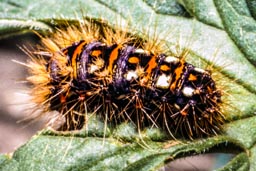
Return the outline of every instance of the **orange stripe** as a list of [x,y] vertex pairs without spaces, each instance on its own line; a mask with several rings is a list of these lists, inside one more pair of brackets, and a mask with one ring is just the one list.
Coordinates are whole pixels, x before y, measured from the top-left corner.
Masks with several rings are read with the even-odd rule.
[[166,65],[161,65],[160,68],[161,71],[166,71],[170,70],[170,67]]
[[188,79],[189,81],[193,81],[197,80],[197,77],[195,75],[191,74],[190,74]]
[[78,56],[79,57],[83,50],[84,45],[86,45],[86,42],[83,42],[79,44],[74,51],[71,59],[71,63],[73,70],[73,75],[76,80],[77,77],[77,64],[76,60]]
[[176,68],[174,72],[176,76],[175,75],[175,79],[173,83],[171,84],[170,88],[173,92],[176,88],[177,87],[181,86],[179,85],[177,85],[176,87],[176,85],[178,81],[179,79],[180,81],[181,75],[182,77],[184,66],[185,68],[184,62],[182,59],[180,62],[180,65]]
[[123,47],[122,46],[121,44],[119,45],[115,48],[113,49],[110,55],[109,60],[108,70],[109,74],[111,74],[112,76],[113,70],[113,66],[114,62],[118,57],[119,53],[118,55],[119,50]]
[[100,50],[94,50],[91,52],[91,56],[98,57],[102,54],[102,51]]
[[148,68],[146,70],[146,75],[142,80],[142,84],[144,84],[145,85],[148,81],[151,75],[153,69],[157,67],[156,56],[152,56],[152,57],[148,63]]
[[134,64],[138,64],[139,62],[139,58],[137,57],[130,57],[128,60],[129,63]]

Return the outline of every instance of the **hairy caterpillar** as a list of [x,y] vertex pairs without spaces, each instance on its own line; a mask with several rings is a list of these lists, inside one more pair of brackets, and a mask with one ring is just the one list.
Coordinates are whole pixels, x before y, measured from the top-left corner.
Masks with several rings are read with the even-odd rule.
[[58,30],[53,36],[47,37],[42,37],[42,46],[35,52],[27,52],[32,59],[25,65],[28,66],[30,75],[26,79],[33,84],[33,88],[31,92],[36,108],[44,111],[57,111],[65,118],[65,122],[61,126],[60,130],[72,130],[81,129],[87,122],[88,118],[87,114],[92,113],[98,115],[107,122],[118,124],[126,121],[134,123],[140,129],[150,126],[154,127],[158,127],[166,131],[171,135],[179,135],[191,139],[206,136],[215,135],[221,130],[221,126],[225,119],[220,109],[221,99],[221,92],[217,87],[209,71],[196,67],[185,61],[188,51],[184,50],[177,56],[175,56],[165,48],[162,41],[154,42],[150,40],[143,40],[120,29],[112,29],[104,25],[98,26],[94,23],[88,23],[84,24],[80,23],[80,27],[70,26],[65,30]]

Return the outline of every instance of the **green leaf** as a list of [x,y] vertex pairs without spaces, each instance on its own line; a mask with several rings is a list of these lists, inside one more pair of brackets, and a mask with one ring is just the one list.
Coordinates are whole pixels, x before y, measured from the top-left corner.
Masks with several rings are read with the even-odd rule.
[[161,14],[171,15],[189,17],[189,15],[182,5],[180,4],[175,0],[158,1],[150,0],[145,0],[144,2],[148,4],[156,13]]
[[194,1],[186,0],[179,0],[180,3],[186,8],[188,12],[198,20],[209,25],[210,25],[223,29],[223,27],[221,19],[212,0],[192,0]]
[[239,48],[254,65],[256,65],[256,46],[255,48],[256,40],[256,21],[252,17],[250,11],[248,6],[247,8],[247,2],[244,0],[240,1],[236,0],[231,1],[225,0],[215,0],[215,3],[219,13],[221,15],[222,21],[225,27],[225,29],[231,38]]
[[[82,136],[82,131],[77,134],[58,134],[50,131],[46,131],[36,136],[25,145],[17,150],[14,154],[11,161],[6,164],[2,169],[3,170],[9,169],[10,170],[49,170],[53,171],[62,170],[75,170],[77,171],[88,170],[154,170],[163,165],[165,160],[172,160],[185,154],[197,154],[212,150],[215,148],[217,143],[219,148],[233,147],[238,151],[242,151],[243,147],[238,143],[227,137],[223,137],[221,136],[204,140],[197,140],[193,142],[189,142],[173,140],[162,142],[143,139],[138,136],[131,141],[125,141],[125,137],[122,135],[115,134],[115,136],[104,137],[106,138],[91,136],[96,132],[92,131],[84,131]],[[126,124],[121,126],[121,133],[131,129],[136,129]],[[147,135],[142,134],[140,135],[149,138]],[[247,156],[242,159],[248,161]]]
[[255,20],[256,16],[256,4],[255,6],[256,2],[255,0],[247,0],[247,4],[249,9],[251,13]]
[[77,133],[64,133],[44,132],[36,136],[14,153],[11,159],[4,155],[0,156],[0,170],[136,170],[156,170],[167,162],[181,157],[209,152],[229,152],[238,154],[228,164],[218,170],[256,170],[255,162],[256,158],[255,144],[256,140],[256,112],[256,79],[255,34],[256,30],[255,19],[255,1],[221,0],[205,0],[201,1],[175,0],[162,1],[140,0],[129,1],[123,0],[116,1],[112,0],[97,0],[77,1],[67,0],[61,3],[57,0],[47,1],[26,0],[21,2],[4,0],[0,2],[0,39],[32,31],[48,33],[53,30],[55,26],[67,22],[73,22],[84,16],[107,21],[111,25],[115,25],[117,21],[124,25],[130,23],[132,30],[143,38],[145,30],[153,39],[155,35],[164,40],[171,50],[176,51],[177,44],[182,48],[190,49],[190,55],[187,60],[199,67],[204,63],[213,64],[213,73],[219,86],[223,88],[225,93],[223,97],[223,112],[229,122],[224,125],[224,132],[219,136],[191,141],[185,140],[168,140],[159,130],[148,129],[140,134],[128,124],[121,125],[114,129],[110,128],[105,129],[104,123],[95,120],[88,124],[88,130]]
[[41,22],[25,20],[13,20],[3,19],[1,20],[0,21],[0,37],[1,39],[10,37],[11,36],[19,35],[20,34],[24,34],[32,30],[37,31],[37,30],[42,31],[50,31],[51,29],[49,26]]

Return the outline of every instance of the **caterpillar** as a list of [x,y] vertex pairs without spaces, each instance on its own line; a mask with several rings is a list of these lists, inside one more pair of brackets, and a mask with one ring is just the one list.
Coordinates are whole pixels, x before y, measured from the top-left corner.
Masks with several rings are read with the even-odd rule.
[[43,113],[47,111],[57,111],[66,119],[58,130],[73,130],[82,129],[87,123],[88,113],[98,115],[108,123],[112,123],[119,124],[125,122],[132,122],[137,126],[138,130],[148,127],[156,127],[161,129],[172,135],[176,135],[191,139],[214,135],[218,134],[225,119],[220,108],[222,94],[211,75],[210,71],[199,68],[187,62],[186,57],[190,51],[184,49],[180,55],[174,55],[167,49],[163,48],[163,43],[160,41],[156,42],[149,40],[140,39],[124,30],[116,28],[112,29],[104,25],[98,26],[92,23],[88,23],[84,24],[80,23],[80,26],[70,26],[65,30],[58,30],[53,36],[45,37],[41,36],[42,44],[35,52],[26,51],[32,59],[26,65],[29,69],[29,75],[27,79],[32,85],[31,96],[38,109],[43,109]]

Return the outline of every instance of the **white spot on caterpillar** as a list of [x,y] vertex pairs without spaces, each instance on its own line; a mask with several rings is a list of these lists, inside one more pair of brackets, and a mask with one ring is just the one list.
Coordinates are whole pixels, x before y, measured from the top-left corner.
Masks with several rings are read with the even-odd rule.
[[159,88],[165,89],[169,88],[170,84],[170,76],[165,75],[167,74],[163,74],[159,76],[156,82],[156,87]]
[[135,53],[143,54],[147,53],[145,54],[149,54],[149,52],[143,49],[139,48],[135,50]]
[[187,96],[185,97],[189,97],[193,96],[194,92],[194,89],[190,87],[184,87],[182,90],[183,95]]
[[138,77],[138,75],[136,71],[128,71],[127,75],[126,76],[126,80],[131,81],[133,79],[137,79]]
[[165,62],[172,63],[176,64],[177,63],[180,61],[178,58],[172,56],[168,56],[165,58]]
[[89,69],[89,73],[91,74],[100,69],[97,65],[91,65]]
[[195,71],[201,73],[209,73],[203,69],[199,68],[194,68]]

